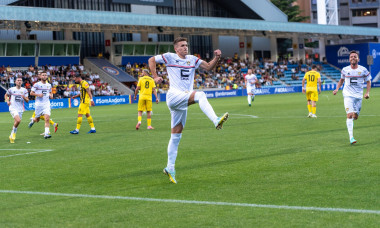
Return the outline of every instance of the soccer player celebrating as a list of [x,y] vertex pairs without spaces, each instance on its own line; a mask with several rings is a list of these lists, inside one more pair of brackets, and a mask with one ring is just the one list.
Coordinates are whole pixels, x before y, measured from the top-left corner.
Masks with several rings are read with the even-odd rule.
[[73,99],[80,96],[80,104],[78,110],[78,115],[76,129],[72,131],[69,132],[72,134],[79,134],[79,132],[82,122],[82,116],[85,115],[89,124],[91,129],[88,133],[96,133],[96,129],[95,129],[92,116],[90,114],[90,102],[93,107],[95,105],[89,85],[86,81],[82,79],[80,75],[76,75],[75,80],[76,83],[80,85],[80,94],[74,96],[70,99]]
[[247,75],[245,77],[245,82],[247,91],[247,95],[249,107],[251,107],[251,102],[255,101],[254,100],[255,94],[255,90],[256,86],[255,85],[257,81],[257,79],[256,75],[252,73],[252,69],[248,69]]
[[168,75],[170,83],[170,87],[167,96],[167,104],[171,114],[171,136],[168,147],[168,159],[167,166],[163,171],[169,178],[172,183],[177,183],[175,177],[175,163],[178,151],[178,146],[182,135],[182,131],[186,124],[188,106],[198,102],[200,107],[218,130],[222,128],[223,124],[228,118],[228,113],[225,113],[222,117],[217,117],[212,107],[208,101],[205,93],[201,91],[193,91],[193,86],[195,71],[199,67],[208,71],[213,69],[216,65],[221,55],[221,50],[214,50],[214,58],[209,62],[204,61],[192,55],[188,55],[188,49],[187,38],[179,37],[173,41],[175,53],[167,53],[151,57],[148,62],[150,70],[156,83],[160,83],[163,79],[157,75],[156,68],[156,63],[160,63],[166,65]]
[[23,82],[21,77],[16,78],[16,86],[8,89],[4,97],[9,107],[9,111],[12,116],[14,120],[13,128],[9,137],[10,141],[10,143],[14,143],[14,142],[16,138],[17,128],[21,122],[22,116],[24,109],[24,101],[29,102],[27,89],[21,87],[22,83]]
[[343,90],[344,104],[347,115],[347,119],[346,122],[350,140],[351,145],[357,142],[354,138],[353,133],[353,120],[357,120],[361,109],[363,94],[363,88],[366,81],[367,88],[364,97],[366,99],[368,99],[371,86],[371,75],[369,71],[364,67],[358,64],[359,60],[359,54],[355,51],[351,51],[349,56],[350,66],[344,67],[341,72],[341,78],[338,83],[336,88],[333,92],[334,95],[336,95],[343,82],[345,83]]
[[149,75],[149,70],[145,69],[143,71],[143,77],[140,78],[137,85],[134,96],[134,100],[136,100],[138,92],[140,91],[138,105],[138,122],[136,126],[136,131],[140,128],[142,117],[142,113],[145,109],[147,112],[147,129],[155,129],[151,126],[151,122],[152,100],[152,91],[156,97],[156,101],[157,105],[159,101],[158,99],[155,82],[154,81]]
[[41,116],[43,115],[45,120],[45,127],[44,138],[46,139],[51,137],[50,133],[49,135],[50,129],[49,130],[50,125],[49,123],[51,112],[50,99],[53,99],[52,89],[51,84],[47,82],[47,75],[45,71],[44,71],[42,72],[41,73],[41,81],[38,82],[34,84],[31,90],[31,96],[35,96],[36,97],[35,102],[35,111],[36,115],[35,116],[31,121],[28,126],[31,128],[35,122],[39,122]]
[[[312,65],[312,69],[306,73],[302,81],[302,91],[305,95],[306,92],[307,105],[308,109],[309,112],[308,117],[316,118],[316,103],[318,100],[318,96],[321,92],[321,79],[320,74],[317,70],[317,66],[316,65]],[[307,82],[306,88],[305,90],[304,84],[305,86],[305,81]]]

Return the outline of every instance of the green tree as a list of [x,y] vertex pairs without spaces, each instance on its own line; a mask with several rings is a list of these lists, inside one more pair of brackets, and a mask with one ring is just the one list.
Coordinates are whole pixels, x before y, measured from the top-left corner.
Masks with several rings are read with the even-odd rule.
[[307,20],[311,17],[305,16],[300,16],[301,11],[298,5],[296,5],[293,3],[297,0],[271,0],[272,3],[288,16],[288,21],[291,22],[302,22]]

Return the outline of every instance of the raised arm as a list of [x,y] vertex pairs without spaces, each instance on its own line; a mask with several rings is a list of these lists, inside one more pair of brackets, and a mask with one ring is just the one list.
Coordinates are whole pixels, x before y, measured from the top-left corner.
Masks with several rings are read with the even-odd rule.
[[156,63],[154,55],[153,57],[149,58],[148,62],[150,71],[156,84],[160,84],[163,80],[161,76],[160,78],[157,74],[156,67]]
[[200,66],[201,68],[206,70],[209,71],[213,69],[216,65],[221,56],[221,51],[218,49],[214,51],[214,57],[210,62],[202,61],[201,65]]

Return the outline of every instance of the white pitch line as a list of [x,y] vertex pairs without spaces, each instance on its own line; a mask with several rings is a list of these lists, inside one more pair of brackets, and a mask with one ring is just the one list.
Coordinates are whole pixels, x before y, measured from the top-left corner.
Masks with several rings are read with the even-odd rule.
[[252,115],[240,114],[229,114],[235,116],[240,116],[254,118],[260,118],[257,116]]
[[4,158],[18,156],[34,154],[38,153],[42,153],[54,151],[50,149],[0,149],[0,151],[12,151],[17,150],[15,151],[24,150],[33,151],[33,150],[36,152],[29,152],[25,153],[15,154],[0,156],[0,158]]
[[11,194],[20,194],[35,195],[56,196],[71,197],[86,198],[109,199],[130,200],[152,202],[177,203],[182,204],[210,205],[243,207],[260,208],[278,209],[291,210],[316,211],[329,212],[352,213],[371,214],[380,214],[380,210],[353,209],[347,208],[335,208],[313,207],[298,206],[278,205],[252,204],[246,203],[233,203],[225,202],[203,201],[182,200],[168,199],[147,198],[137,197],[119,196],[99,195],[77,194],[64,193],[42,192],[26,191],[4,190],[0,190],[0,193]]

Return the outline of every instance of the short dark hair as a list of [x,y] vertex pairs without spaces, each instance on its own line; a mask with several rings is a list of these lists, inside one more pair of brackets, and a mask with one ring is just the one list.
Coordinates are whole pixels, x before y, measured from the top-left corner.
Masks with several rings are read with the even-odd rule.
[[174,38],[173,45],[175,45],[179,42],[184,41],[186,41],[187,43],[188,39],[184,37],[177,37],[175,40]]
[[317,69],[317,67],[314,63],[312,66],[312,69]]
[[359,53],[357,51],[353,50],[351,51],[350,52],[349,56],[354,53],[355,55],[356,53],[359,57]]

